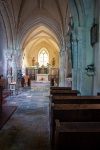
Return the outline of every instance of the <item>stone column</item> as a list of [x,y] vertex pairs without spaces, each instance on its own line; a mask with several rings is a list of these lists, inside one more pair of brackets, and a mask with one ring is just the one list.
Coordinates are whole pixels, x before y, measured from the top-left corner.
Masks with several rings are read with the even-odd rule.
[[[76,29],[77,43],[77,47],[75,43],[73,49],[74,50],[76,54],[76,59],[74,54],[74,63],[76,62],[76,65],[75,63],[73,69],[73,73],[75,69],[77,72],[77,79],[76,77],[77,83],[77,88],[81,93],[81,95],[92,95],[93,93],[93,77],[91,76],[92,77],[87,76],[85,68],[90,64],[93,63],[93,53],[90,43],[90,28],[79,27]],[[73,82],[75,82],[75,78],[74,76]]]
[[70,34],[68,34],[66,38],[66,49],[65,54],[66,60],[65,58],[66,62],[65,60],[66,64],[66,69],[65,67],[66,71],[65,76],[66,86],[69,86],[69,81],[68,83],[67,75],[70,73],[72,73],[72,69],[71,56],[71,47],[70,38]]
[[13,72],[13,80],[16,81],[17,81],[17,71],[22,69],[21,65],[22,67],[22,57],[21,50],[15,50],[13,54],[13,69],[14,67]]
[[71,63],[71,46],[70,39],[70,35],[67,35],[66,42],[66,55],[65,53],[66,57],[66,66],[67,64],[66,69],[66,74],[70,73],[69,72],[68,68],[69,70],[69,67],[70,64],[68,63]]
[[[65,69],[64,71],[65,67],[64,69],[65,63],[64,59],[65,61],[65,51],[61,51],[60,54],[60,65],[59,78],[59,86],[61,87],[65,86]],[[63,50],[63,49],[62,48],[62,50]]]
[[74,31],[72,35],[73,37],[72,41],[73,39],[72,46],[72,89],[75,90],[78,88],[77,85],[77,76],[79,79],[77,72],[78,68],[77,70],[78,64],[77,60],[78,62],[78,55],[77,57],[78,51],[78,47],[77,42],[78,44],[75,33]]
[[7,49],[6,52],[6,73],[8,80],[8,84],[10,84],[13,80],[13,75],[12,70],[13,72],[12,59],[13,61],[12,54],[12,50],[11,49]]
[[67,86],[67,82],[66,78],[67,80],[68,68],[68,57],[67,48],[64,55],[65,57],[65,63],[64,70],[65,82],[65,86]]

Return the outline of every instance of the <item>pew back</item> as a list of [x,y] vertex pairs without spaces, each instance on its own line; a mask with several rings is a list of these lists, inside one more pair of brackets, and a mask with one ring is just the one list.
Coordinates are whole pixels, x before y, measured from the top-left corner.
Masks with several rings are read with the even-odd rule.
[[59,122],[100,122],[100,104],[53,104],[51,108],[50,124],[50,135],[51,145],[53,145],[54,140],[55,124],[55,120],[58,119],[61,121]]
[[78,104],[76,103],[81,104],[93,104],[91,103],[95,104],[99,104],[100,102],[100,96],[51,96],[50,103],[61,104],[62,104],[66,103],[64,104],[68,103],[66,104],[71,103],[69,104],[73,103],[71,104]]
[[71,90],[71,87],[56,87],[52,86],[51,85],[50,90]]
[[50,95],[55,95],[59,96],[63,95],[67,95],[71,96],[72,94],[74,96],[79,94],[81,93],[77,90],[52,90],[51,92],[50,90]]
[[49,100],[49,116],[51,113],[51,105],[52,103],[57,104],[100,104],[100,96],[51,96]]
[[90,149],[97,149],[99,148],[100,150],[100,146],[99,142],[100,144],[99,138],[100,140],[100,122],[61,122],[58,120],[54,121],[56,122],[55,133],[55,150],[59,150],[64,149],[62,150],[71,149],[85,149],[83,150]]
[[0,114],[2,111],[2,94],[3,88],[0,84]]

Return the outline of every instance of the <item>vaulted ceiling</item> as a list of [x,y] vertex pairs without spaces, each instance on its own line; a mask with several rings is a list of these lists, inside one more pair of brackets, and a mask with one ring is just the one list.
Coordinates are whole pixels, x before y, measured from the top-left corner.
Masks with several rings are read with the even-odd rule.
[[61,47],[64,43],[65,42],[66,28],[66,21],[68,8],[67,1],[65,0],[0,0],[0,19],[2,18],[4,26],[5,30],[4,28],[7,46],[7,48],[12,51],[13,50],[18,51],[22,50],[23,54],[27,53],[26,57],[28,58],[28,57],[32,58],[32,54],[35,49],[40,49],[46,45],[46,49],[51,48],[55,53],[59,54]]
[[64,39],[66,20],[67,4],[65,0],[6,0],[7,3],[11,12],[13,20],[13,27],[14,25],[16,29],[17,41],[18,42],[17,44],[21,45],[23,50],[29,44],[33,44],[31,45],[42,43],[40,42],[45,41],[52,45],[57,49],[63,43]]

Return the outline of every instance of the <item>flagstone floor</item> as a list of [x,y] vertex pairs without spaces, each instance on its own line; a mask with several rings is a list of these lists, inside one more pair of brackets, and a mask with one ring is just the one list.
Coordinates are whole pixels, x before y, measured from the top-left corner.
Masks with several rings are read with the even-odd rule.
[[23,88],[23,89],[20,94],[13,96],[11,96],[6,99],[8,101],[3,105],[8,106],[17,106],[17,108],[15,112],[14,113],[3,127],[0,132],[0,150],[50,150],[50,142],[49,135],[50,133],[49,128],[50,130],[49,123],[49,95],[50,83],[48,82],[31,82],[31,88]]

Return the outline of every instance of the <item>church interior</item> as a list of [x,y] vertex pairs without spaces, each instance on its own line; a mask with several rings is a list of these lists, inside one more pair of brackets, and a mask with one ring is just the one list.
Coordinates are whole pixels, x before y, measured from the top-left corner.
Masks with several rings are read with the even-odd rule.
[[89,149],[97,147],[100,147],[100,123],[99,119],[100,107],[100,66],[99,68],[100,60],[100,15],[100,0],[25,0],[0,0],[0,150],[43,150],[57,150],[76,149],[74,148],[83,149]]

